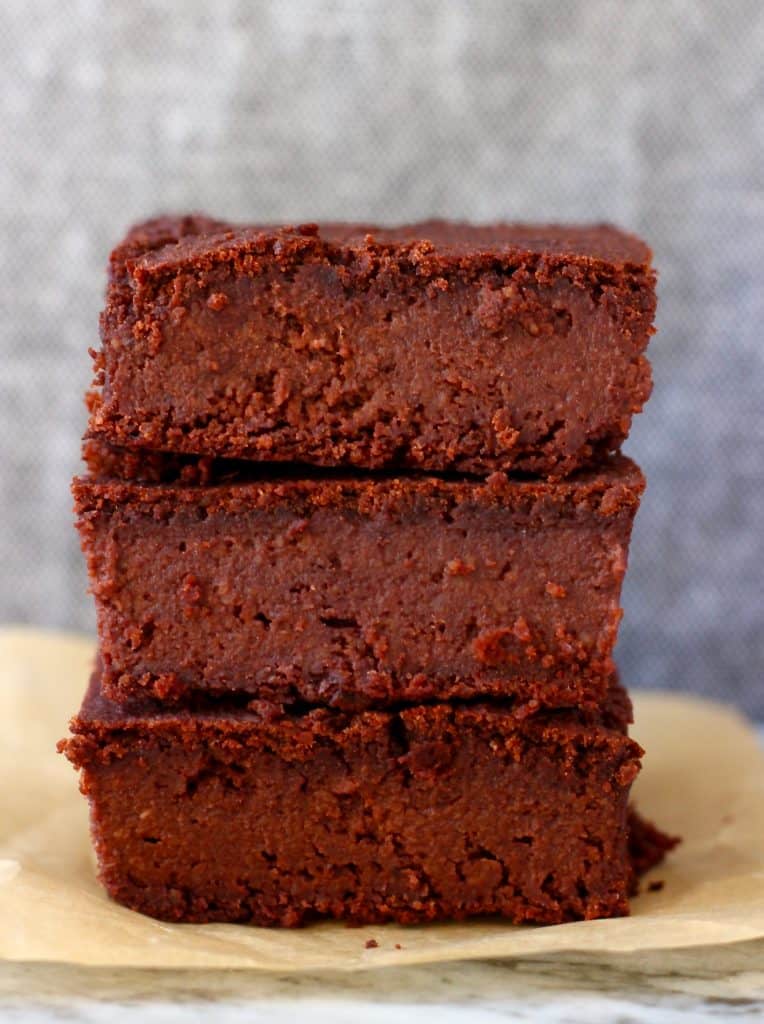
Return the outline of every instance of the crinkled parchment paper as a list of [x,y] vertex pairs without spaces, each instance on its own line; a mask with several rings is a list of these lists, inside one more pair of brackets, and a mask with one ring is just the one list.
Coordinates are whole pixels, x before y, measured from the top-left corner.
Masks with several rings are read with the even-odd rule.
[[[394,925],[356,928],[327,923],[298,930],[277,930],[238,925],[167,925],[119,907],[106,898],[96,882],[89,841],[86,802],[78,793],[75,771],[55,749],[82,697],[94,653],[91,640],[33,630],[0,629],[0,958],[156,968],[259,968],[282,971],[344,969],[478,958],[525,957],[558,951],[627,952],[730,943],[764,936],[764,760],[755,735],[741,717],[728,708],[691,697],[638,693],[634,734],[647,751],[644,770],[633,792],[638,810],[667,830],[684,838],[679,848],[645,881],[630,918],[541,927],[513,926],[496,920],[402,928]],[[650,879],[665,882],[659,891],[648,891]],[[369,938],[377,940],[378,948],[364,948]]]

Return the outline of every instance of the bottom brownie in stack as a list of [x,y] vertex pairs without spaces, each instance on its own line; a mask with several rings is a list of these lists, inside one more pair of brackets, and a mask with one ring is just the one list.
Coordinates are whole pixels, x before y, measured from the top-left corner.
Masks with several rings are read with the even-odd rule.
[[556,710],[518,717],[511,701],[434,703],[393,710],[349,713],[334,709],[291,710],[258,700],[239,707],[229,698],[189,712],[144,699],[119,705],[102,695],[98,670],[62,750],[82,772],[81,787],[90,800],[93,833],[103,885],[117,902],[162,919],[180,921],[238,921],[293,926],[314,918],[331,917],[361,923],[392,921],[408,923],[495,913],[516,921],[551,923],[626,914],[636,874],[659,860],[668,842],[628,814],[628,792],[640,766],[641,748],[625,735],[631,709],[624,689],[614,685],[599,713]]

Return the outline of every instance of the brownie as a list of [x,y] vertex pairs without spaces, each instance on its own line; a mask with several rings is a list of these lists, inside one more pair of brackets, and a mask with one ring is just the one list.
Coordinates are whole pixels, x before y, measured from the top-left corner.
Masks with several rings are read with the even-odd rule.
[[355,709],[434,699],[513,696],[529,706],[591,705],[603,699],[614,671],[612,652],[621,615],[619,600],[632,523],[645,484],[637,465],[619,454],[564,481],[518,480],[496,472],[486,480],[329,473],[258,475],[208,483],[127,481],[90,475],[74,482],[79,527],[97,606],[106,694],[120,701],[142,692],[167,700],[191,700],[196,695],[235,692],[278,702],[305,702]]
[[388,229],[369,225],[237,226],[203,217],[162,218],[134,228],[112,254],[106,307],[101,320],[102,348],[95,356],[96,388],[91,397],[90,434],[112,443],[201,455],[369,468],[402,467],[483,474],[509,469],[545,475],[564,475],[620,445],[651,390],[650,368],[645,355],[655,310],[655,282],[650,250],[641,241],[610,226],[510,225],[479,226],[433,221]]
[[263,701],[192,712],[140,701],[120,706],[103,697],[95,674],[83,706],[71,725],[73,736],[59,745],[81,773],[81,790],[90,800],[92,830],[102,884],[118,903],[161,919],[192,922],[221,921],[293,926],[315,918],[337,918],[358,923],[393,921],[411,923],[495,913],[514,921],[553,923],[626,914],[634,879],[633,856],[643,869],[658,858],[666,846],[643,832],[631,843],[627,804],[630,786],[640,767],[641,749],[624,734],[629,698],[614,687],[598,716],[562,710],[518,718],[510,703],[438,703],[387,711],[348,712],[317,708],[300,714]]

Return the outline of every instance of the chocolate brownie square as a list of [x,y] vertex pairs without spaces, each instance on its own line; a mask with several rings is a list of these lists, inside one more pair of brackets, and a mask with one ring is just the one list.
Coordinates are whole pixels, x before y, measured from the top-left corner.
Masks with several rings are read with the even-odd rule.
[[565,475],[620,445],[651,391],[651,375],[645,352],[653,327],[656,282],[647,245],[610,226],[511,225],[480,226],[434,221],[392,228],[363,225],[240,226],[200,217],[161,218],[135,227],[113,252],[92,403],[90,434],[111,443],[192,454],[374,469],[397,467],[482,474],[511,469],[545,475]]
[[630,708],[624,691],[614,687],[599,713],[556,711],[518,718],[511,702],[432,704],[397,710],[351,713],[319,708],[300,713],[260,701],[239,707],[227,703],[204,710],[171,709],[146,701],[120,706],[103,697],[96,674],[68,739],[60,745],[81,773],[81,789],[90,801],[92,830],[101,880],[110,895],[125,906],[168,921],[222,921],[293,926],[315,918],[336,918],[358,923],[393,921],[411,923],[495,913],[516,922],[552,923],[627,914],[636,870],[656,861],[670,842],[654,830],[635,829],[627,810],[629,791],[640,765],[641,749],[624,734]]

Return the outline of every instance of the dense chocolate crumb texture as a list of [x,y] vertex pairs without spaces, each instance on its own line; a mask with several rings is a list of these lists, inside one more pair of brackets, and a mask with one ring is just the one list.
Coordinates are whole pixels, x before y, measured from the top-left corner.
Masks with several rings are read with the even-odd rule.
[[[483,480],[304,472],[229,474],[230,464],[197,464],[158,457],[135,464],[135,455],[90,450],[91,475],[74,482],[78,522],[96,600],[106,694],[124,700],[142,692],[167,700],[190,701],[200,694],[240,693],[277,702],[308,702],[355,708],[479,696],[516,697],[528,707],[598,705],[615,672],[612,655],[621,615],[619,600],[632,524],[645,482],[637,466],[621,455],[563,481],[516,480],[498,472]],[[156,482],[119,480],[142,469]]]
[[105,699],[95,675],[81,712],[72,722],[73,736],[59,745],[81,773],[81,790],[90,799],[92,828],[101,881],[114,899],[128,907],[168,921],[225,921],[290,926],[325,917],[360,923],[392,921],[411,923],[495,913],[517,922],[553,923],[626,914],[636,872],[654,864],[672,842],[627,814],[628,793],[640,763],[641,749],[624,734],[629,698],[615,687],[596,717],[563,710],[518,719],[510,702],[438,704],[352,714],[322,708],[299,713],[263,701],[202,711],[174,710],[144,701],[121,706]]
[[498,224],[484,227],[435,221],[392,228],[347,224],[287,226],[238,226],[200,216],[158,219],[135,227],[112,254],[106,307],[101,320],[102,347],[95,353],[96,385],[91,397],[90,436],[129,447],[264,461],[489,474],[499,469],[562,476],[620,446],[651,390],[651,375],[645,352],[653,327],[656,287],[650,251],[641,241],[608,225],[579,227]]

